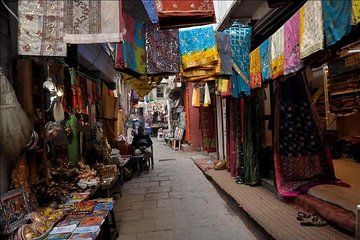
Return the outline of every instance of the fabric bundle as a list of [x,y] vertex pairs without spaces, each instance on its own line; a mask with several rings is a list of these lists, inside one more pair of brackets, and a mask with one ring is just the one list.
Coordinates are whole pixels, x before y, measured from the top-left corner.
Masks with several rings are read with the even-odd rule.
[[64,36],[64,42],[74,44],[104,43],[120,42],[122,38],[121,20],[122,2],[121,0],[107,0],[103,1],[91,0],[79,0],[75,1],[59,1],[65,3],[64,9],[65,13],[64,18],[66,28],[66,32]]
[[215,33],[216,42],[218,50],[220,56],[221,66],[221,75],[232,75],[231,51],[230,40],[230,36],[227,34],[219,32]]
[[249,85],[251,89],[260,88],[262,83],[261,69],[260,56],[260,46],[250,53],[250,80]]
[[300,60],[299,37],[299,11],[298,11],[285,23],[284,28],[284,46],[285,44],[284,53],[284,74],[287,74],[295,72],[300,69]]
[[350,32],[351,28],[350,21],[351,23],[352,1],[324,0],[322,2],[323,19],[324,23],[325,37],[327,46],[333,45],[338,41],[344,36]]
[[66,56],[67,52],[67,45],[63,42],[64,32],[64,28],[65,26],[63,21],[64,17],[64,5],[66,1],[58,0],[52,1],[18,1],[19,30],[18,37],[18,54],[21,55],[48,56]]
[[270,55],[270,44],[271,38],[270,38],[266,40],[260,45],[260,49],[261,73],[263,81],[270,79],[271,79],[271,69],[270,62],[271,64]]
[[271,69],[272,75],[272,79],[274,79],[278,77],[284,73],[284,26],[280,28],[272,35],[271,40],[271,63],[272,71]]
[[322,5],[322,1],[308,1],[301,7],[300,12],[300,58],[302,59],[318,51],[323,49],[323,45],[324,33],[323,26]]
[[250,57],[251,38],[252,28],[237,22],[235,22],[230,28],[225,30],[224,32],[230,35],[231,44],[232,60],[233,67],[232,82],[232,94],[235,98],[239,97],[239,94],[250,95],[250,89],[248,84],[250,77],[249,69]]
[[215,76],[220,74],[220,59],[217,48],[215,40],[215,36],[212,27],[205,27],[201,28],[182,30],[179,33],[179,46],[181,58],[181,75],[185,80],[190,82],[215,80]]
[[146,73],[149,74],[172,73],[179,73],[179,32],[177,29],[165,30],[160,30],[154,25],[147,25],[146,28],[145,38],[146,48]]
[[215,23],[215,12],[213,2],[213,0],[194,0],[190,1],[176,0],[156,0],[156,10],[159,20],[159,24],[160,28],[177,28],[195,26],[203,25],[213,23]]

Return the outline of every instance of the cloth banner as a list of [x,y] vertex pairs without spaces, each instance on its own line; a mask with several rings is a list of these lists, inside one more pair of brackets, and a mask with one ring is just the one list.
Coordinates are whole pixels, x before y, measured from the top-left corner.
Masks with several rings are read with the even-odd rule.
[[65,3],[64,9],[65,13],[64,18],[66,28],[66,32],[64,38],[64,43],[77,44],[107,43],[120,42],[122,39],[121,19],[122,5],[122,0],[104,0],[100,1],[96,0],[78,0],[76,1],[61,1]]
[[223,33],[219,32],[215,33],[216,42],[218,50],[220,56],[221,66],[221,75],[232,75],[231,56],[231,54],[230,35]]
[[250,77],[249,67],[250,63],[250,54],[251,40],[252,28],[246,25],[240,24],[242,23],[235,22],[232,26],[224,31],[226,33],[230,35],[231,47],[232,57],[232,61],[236,66],[242,72],[246,79],[240,75],[237,71],[233,69],[232,80],[232,87],[233,97],[237,98],[241,94],[250,95],[250,89],[248,84]]
[[318,51],[323,49],[324,31],[323,26],[322,3],[321,1],[308,1],[301,7],[300,12],[300,58],[302,59]]
[[260,88],[262,83],[261,71],[260,54],[260,46],[250,53],[250,80],[249,85],[251,89]]
[[140,97],[143,97],[149,93],[155,86],[161,82],[162,78],[163,77],[146,77],[145,75],[139,76],[141,77],[137,78],[131,75],[125,73],[121,73],[121,78],[129,84],[136,92]]
[[283,26],[279,29],[272,35],[271,40],[271,53],[272,79],[274,79],[280,76],[284,73],[284,26]]
[[270,79],[271,79],[271,70],[270,61],[271,63],[270,56],[270,52],[271,54],[270,48],[270,44],[271,38],[270,38],[266,40],[260,45],[260,49],[261,67],[261,73],[263,81]]
[[284,53],[284,75],[298,71],[301,68],[300,61],[299,36],[299,11],[298,11],[285,23],[284,28],[284,46],[285,44]]
[[151,22],[151,23],[155,24],[158,23],[159,20],[156,11],[155,4],[155,0],[142,0],[142,2],[144,6],[149,18]]
[[179,53],[179,31],[176,29],[164,30],[160,30],[154,25],[146,25],[145,39],[146,45],[146,52],[145,50],[146,58],[146,70],[147,74],[172,73],[179,73],[179,60],[180,62]]
[[325,37],[327,46],[333,45],[338,41],[344,36],[350,32],[351,28],[352,1],[348,1],[326,0],[322,0],[323,19],[324,21]]
[[27,1],[23,0],[18,2],[19,31],[18,32],[18,54],[21,55],[46,56],[66,56],[67,52],[67,45],[63,42],[64,32],[64,7],[65,1],[59,0],[47,1]]
[[352,24],[354,25],[358,25],[356,24],[360,23],[360,1],[356,0],[352,0]]

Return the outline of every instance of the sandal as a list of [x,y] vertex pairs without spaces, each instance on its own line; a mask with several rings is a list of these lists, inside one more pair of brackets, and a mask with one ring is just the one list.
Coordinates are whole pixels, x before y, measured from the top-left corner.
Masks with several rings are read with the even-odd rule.
[[309,219],[312,215],[301,212],[298,212],[297,216],[297,220],[300,221],[304,220],[305,219]]
[[325,226],[327,224],[326,221],[321,218],[322,217],[316,216],[314,216],[310,219],[305,219],[300,222],[301,226],[314,226],[318,227]]

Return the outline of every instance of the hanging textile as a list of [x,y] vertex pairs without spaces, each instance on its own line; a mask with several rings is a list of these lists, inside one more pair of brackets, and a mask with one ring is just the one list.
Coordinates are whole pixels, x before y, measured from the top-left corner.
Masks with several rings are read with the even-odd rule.
[[64,18],[66,29],[64,37],[64,42],[74,44],[110,43],[119,42],[122,40],[121,18],[122,4],[121,0],[107,0],[103,1],[91,0],[78,0],[76,1],[61,1],[65,3],[63,11],[65,11]]
[[264,81],[270,79],[271,79],[271,75],[270,56],[270,44],[271,38],[270,38],[266,40],[260,45],[260,50],[261,66],[261,70],[262,80]]
[[162,78],[160,77],[147,77],[143,75],[138,78],[135,77],[131,75],[125,73],[121,73],[121,77],[126,83],[130,85],[132,89],[134,89],[139,96],[143,97],[149,93],[153,88],[161,82]]
[[18,33],[18,54],[21,55],[48,56],[66,56],[67,52],[67,45],[63,42],[64,30],[64,22],[61,20],[64,19],[64,5],[65,1],[59,0],[50,1],[46,0],[44,1],[18,1],[19,30]]
[[244,154],[243,158],[244,170],[244,180],[245,184],[251,185],[255,185],[259,184],[261,179],[260,172],[260,161],[262,146],[262,134],[263,104],[264,100],[263,95],[263,89],[259,89],[252,92],[252,95],[245,99],[244,120]]
[[210,93],[208,83],[205,83],[204,90],[205,88],[204,102],[203,107],[209,107],[209,106],[211,103]]
[[272,35],[271,40],[271,67],[272,67],[271,71],[272,75],[272,79],[274,79],[280,76],[284,73],[284,26],[283,26],[279,29]]
[[118,99],[119,98],[115,97],[114,92],[107,87],[103,81],[102,85],[101,104],[101,115],[102,119],[104,119],[113,120],[117,118],[118,106]]
[[216,90],[217,94],[223,97],[231,96],[231,83],[230,79],[222,77],[217,79],[217,88]]
[[250,80],[249,85],[251,89],[253,89],[261,87],[262,80],[261,73],[260,53],[260,46],[250,53]]
[[154,24],[158,23],[159,20],[156,11],[155,4],[155,0],[142,0],[142,2],[144,6],[148,16],[152,24]]
[[146,51],[146,74],[172,73],[179,73],[179,43],[178,45],[179,37],[179,32],[177,29],[165,30],[160,30],[154,25],[146,25],[145,41]]
[[250,95],[250,89],[248,84],[250,77],[249,69],[250,59],[249,54],[250,56],[251,38],[252,28],[237,22],[235,22],[232,26],[224,31],[226,33],[230,35],[231,43],[232,61],[233,65],[232,84],[232,92],[233,97],[237,98],[241,94]]
[[299,75],[288,78],[286,81],[275,81],[274,135],[274,156],[276,185],[279,193],[283,196],[287,197],[296,196],[299,192],[306,191],[310,185],[316,182],[336,180],[332,161],[329,149],[324,143],[320,126],[320,121],[314,106],[311,105],[311,96],[307,87],[306,80]]
[[284,28],[284,46],[285,44],[284,53],[284,75],[295,72],[300,69],[301,65],[300,64],[300,60],[299,37],[299,11],[298,11],[285,23]]
[[350,32],[351,28],[352,2],[348,0],[344,1],[330,0],[322,0],[322,8],[324,24],[325,36],[327,46],[333,45],[338,41],[344,36]]
[[356,0],[352,0],[352,25],[358,25],[356,24],[360,23],[360,1]]
[[219,32],[216,32],[215,34],[216,42],[218,50],[220,56],[221,66],[221,75],[232,75],[231,55],[230,36],[227,34]]
[[66,122],[66,128],[69,129],[69,134],[67,137],[68,157],[68,161],[73,165],[71,166],[76,166],[80,156],[79,155],[80,151],[79,146],[79,136],[78,125],[78,121],[75,115],[71,114],[69,118]]
[[216,132],[215,121],[215,117],[214,106],[207,108],[200,108],[200,125],[202,136],[202,143],[204,150],[204,151],[211,152],[216,152]]
[[323,29],[322,1],[308,1],[301,7],[300,12],[300,58],[302,59],[318,51],[323,49],[324,30]]
[[213,0],[194,0],[190,1],[176,0],[156,0],[156,9],[159,20],[159,24],[160,28],[179,28],[186,27],[203,25],[217,22],[216,21]]

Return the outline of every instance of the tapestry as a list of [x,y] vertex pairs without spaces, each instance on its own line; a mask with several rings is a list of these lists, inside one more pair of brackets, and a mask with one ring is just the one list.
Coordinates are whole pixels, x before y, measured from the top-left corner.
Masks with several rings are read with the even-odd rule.
[[352,25],[358,25],[356,24],[360,23],[360,1],[356,0],[352,0]]
[[295,72],[301,68],[300,60],[299,37],[299,11],[298,11],[285,23],[284,28],[284,46],[285,44],[284,53],[284,75]]
[[216,21],[213,0],[193,0],[189,1],[177,0],[155,0],[156,9],[159,20],[159,24],[160,28],[179,28],[186,27],[203,25],[217,22]]
[[312,184],[335,180],[335,175],[332,161],[329,149],[324,143],[323,132],[320,126],[320,121],[315,108],[311,103],[311,96],[305,79],[299,74],[291,77],[283,81],[276,81],[274,85],[275,89],[274,130],[274,155],[276,184],[278,191],[282,196],[289,197],[297,196],[297,194],[306,191]]
[[218,50],[220,56],[221,66],[221,75],[232,75],[231,56],[230,36],[227,34],[219,32],[216,32],[215,34],[216,42]]
[[122,6],[121,0],[104,0],[100,1],[96,0],[79,0],[75,1],[60,1],[65,4],[64,9],[64,19],[66,30],[64,38],[64,42],[74,44],[110,43],[119,42],[122,40],[121,18]]
[[202,143],[204,150],[204,151],[211,152],[216,152],[216,133],[215,128],[216,130],[215,122],[215,118],[214,105],[209,106],[211,107],[205,108],[200,108],[200,124],[202,135],[203,142]]
[[324,26],[326,43],[328,47],[329,46],[334,44],[338,41],[344,36],[350,32],[351,28],[352,1],[323,0],[322,1],[322,6]]
[[308,1],[301,7],[300,12],[300,58],[302,59],[318,51],[323,49],[324,32],[323,28],[322,1]]
[[260,46],[250,53],[250,80],[249,85],[251,89],[253,89],[261,87],[262,81],[261,72],[260,53]]
[[274,79],[280,76],[284,73],[284,26],[280,28],[272,35],[271,40],[271,67],[272,67],[271,71],[272,75],[272,79]]
[[146,74],[172,73],[179,73],[179,64],[180,59],[179,52],[179,31],[176,29],[163,30],[159,30],[155,25],[146,24],[145,41],[146,67]]
[[271,38],[269,38],[263,42],[260,46],[260,50],[261,66],[261,73],[263,81],[270,79],[271,79],[271,75],[270,56],[270,52],[271,52],[270,48],[270,44]]
[[144,6],[148,16],[152,24],[154,24],[158,23],[159,20],[156,11],[155,4],[155,0],[142,0],[142,2]]
[[[226,33],[230,35],[231,47],[233,68],[232,81],[232,89],[233,97],[237,98],[240,94],[249,95],[250,93],[250,89],[248,84],[250,77],[249,67],[250,61],[250,54],[251,40],[252,28],[246,25],[240,24],[242,23],[235,22],[232,26],[224,31]],[[239,70],[243,74],[239,75]],[[234,69],[234,66],[238,70]]]
[[63,42],[64,32],[64,5],[65,1],[57,0],[35,1],[23,0],[18,2],[19,31],[18,32],[18,54],[21,55],[46,56],[66,56],[67,52],[67,45]]

